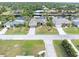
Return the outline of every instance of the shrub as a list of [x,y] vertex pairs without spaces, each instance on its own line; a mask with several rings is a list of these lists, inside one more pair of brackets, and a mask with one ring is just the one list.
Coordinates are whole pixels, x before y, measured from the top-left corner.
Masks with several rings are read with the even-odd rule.
[[62,46],[69,57],[76,57],[77,55],[76,51],[74,49],[70,43],[66,40],[63,40],[62,42]]

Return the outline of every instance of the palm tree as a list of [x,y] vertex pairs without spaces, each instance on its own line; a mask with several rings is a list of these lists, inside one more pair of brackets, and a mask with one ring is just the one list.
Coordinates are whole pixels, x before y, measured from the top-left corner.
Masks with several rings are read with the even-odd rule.
[[[44,6],[43,7],[44,12],[43,15],[46,19],[47,21],[48,22],[43,24],[46,29],[49,30],[50,30],[51,27],[52,29],[52,17],[49,16],[51,12],[50,13],[49,9]],[[49,29],[49,27],[50,27],[50,28]]]

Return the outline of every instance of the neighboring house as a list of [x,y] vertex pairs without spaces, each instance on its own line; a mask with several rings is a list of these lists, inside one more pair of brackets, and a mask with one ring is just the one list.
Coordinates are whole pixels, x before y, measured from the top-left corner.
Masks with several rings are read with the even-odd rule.
[[76,26],[77,27],[79,27],[79,18],[78,18],[74,20],[72,20],[72,24]]
[[41,16],[44,11],[45,10],[36,10],[34,13],[35,16]]
[[54,8],[53,8],[49,10],[49,12],[54,13],[58,13],[58,10]]
[[34,13],[35,16],[42,16],[44,12],[45,13],[46,12],[51,13],[49,15],[57,14],[58,12],[59,11],[53,8],[52,9],[45,11],[44,10],[46,9],[42,10],[36,10]]
[[29,26],[32,27],[36,27],[37,26],[37,22],[36,19],[32,18],[30,22],[29,21]]
[[35,16],[33,17],[38,20],[37,21],[37,22],[44,23],[46,22],[45,16],[43,16],[44,10],[36,10],[34,13]]
[[59,16],[59,17],[52,18],[54,19],[53,23],[54,21],[54,24],[60,25],[65,24],[70,24],[71,22],[67,19]]
[[11,23],[10,21],[9,21],[5,23],[4,26],[5,27],[10,27]]
[[36,10],[35,13],[40,13],[44,12],[44,10]]
[[13,21],[11,21],[13,22],[9,21],[4,24],[4,27],[14,27],[16,25],[24,25],[25,21],[22,17],[18,17]]
[[34,16],[35,20],[36,18],[37,23],[42,23],[42,24],[46,23],[46,18],[43,16]]
[[44,16],[42,16],[42,13],[44,13],[44,10],[37,10],[34,12],[34,16],[31,20],[29,24],[29,26],[33,26],[31,27],[36,26],[37,26],[38,22],[39,23],[43,24],[46,23],[46,20]]
[[29,23],[29,26],[34,27],[36,27],[38,23],[43,24],[47,23],[46,22],[46,20],[44,16],[34,16]]

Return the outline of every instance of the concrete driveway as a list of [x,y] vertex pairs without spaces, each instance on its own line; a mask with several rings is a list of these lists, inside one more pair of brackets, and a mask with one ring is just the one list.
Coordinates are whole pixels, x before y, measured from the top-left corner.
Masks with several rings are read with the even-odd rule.
[[[46,57],[56,57],[56,54],[55,49],[53,45],[52,40],[45,40],[47,39],[44,40],[46,52]],[[48,37],[48,39],[49,39],[49,38]]]
[[35,35],[35,27],[30,27],[28,35]]

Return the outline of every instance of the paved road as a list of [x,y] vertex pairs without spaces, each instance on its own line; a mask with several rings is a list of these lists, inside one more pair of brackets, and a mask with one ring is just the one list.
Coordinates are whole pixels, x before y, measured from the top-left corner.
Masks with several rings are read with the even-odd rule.
[[54,39],[59,39],[60,37],[60,39],[62,38],[58,35],[0,35],[0,39],[9,39],[16,40],[14,39],[18,40],[16,39],[21,40],[25,39],[23,40],[32,39],[30,40],[42,39],[42,40],[46,38],[49,38],[49,40]]
[[[79,35],[0,35],[0,39],[4,40],[2,39],[7,40],[5,39],[9,40],[8,39],[12,40],[10,39],[15,40],[29,40],[27,39],[34,40],[42,40],[46,38],[50,38],[49,39],[50,40],[61,40],[62,38],[65,39],[71,39],[69,40],[79,39]],[[45,39],[47,40],[49,40],[47,39]]]

